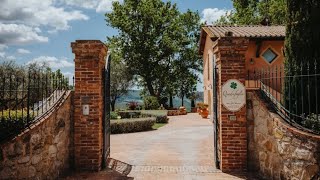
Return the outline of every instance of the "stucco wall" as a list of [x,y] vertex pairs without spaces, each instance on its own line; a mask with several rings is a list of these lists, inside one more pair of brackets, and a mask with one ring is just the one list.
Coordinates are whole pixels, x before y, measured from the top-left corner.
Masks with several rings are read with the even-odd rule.
[[1,145],[0,158],[0,179],[56,179],[59,175],[64,173],[70,167],[70,153],[72,137],[70,129],[72,121],[71,92],[68,92],[65,96],[63,101],[60,102],[51,113],[30,129],[26,131],[13,140]]
[[[250,70],[250,72],[253,72],[254,70],[259,71],[263,68],[267,69],[268,68],[274,68],[277,66],[283,65],[284,61],[284,57],[282,51],[284,45],[284,41],[282,40],[266,41],[262,41],[259,53],[259,57],[256,57],[257,46],[256,41],[254,41],[250,40],[246,54],[246,70]],[[272,63],[267,62],[262,56],[262,54],[270,47],[278,56]],[[253,59],[253,63],[250,63],[251,59]]]
[[204,89],[204,103],[208,104],[209,106],[209,113],[211,113],[212,109],[213,101],[212,88],[213,70],[213,43],[211,39],[207,35],[203,56],[203,83],[205,88]]
[[259,95],[259,91],[247,92],[247,105],[248,139],[248,168],[252,171],[259,171],[262,176],[268,179],[286,179],[309,180],[318,173],[320,172],[320,136],[318,136],[303,132],[291,126],[285,122],[275,113],[271,112]]

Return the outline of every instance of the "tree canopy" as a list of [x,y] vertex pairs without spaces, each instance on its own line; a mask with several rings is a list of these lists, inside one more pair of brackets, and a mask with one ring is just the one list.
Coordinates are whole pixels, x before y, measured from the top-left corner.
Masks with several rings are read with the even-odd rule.
[[227,24],[248,25],[255,25],[259,24],[270,25],[284,25],[286,21],[286,0],[233,0],[233,5],[234,9],[230,12],[220,18],[216,23],[219,24]]
[[178,69],[183,69],[188,73],[192,74],[196,71],[201,69],[201,59],[197,52],[197,43],[199,39],[200,19],[199,14],[189,10],[182,14],[178,9],[176,5],[169,2],[163,2],[160,0],[124,0],[123,3],[113,2],[113,11],[106,14],[106,18],[107,24],[117,29],[119,33],[117,36],[109,37],[108,40],[117,41],[119,50],[121,48],[121,56],[129,68],[127,69],[129,73],[135,76],[141,86],[147,89],[149,95],[158,97],[158,100],[166,92],[172,92],[178,87],[173,84],[180,78]]

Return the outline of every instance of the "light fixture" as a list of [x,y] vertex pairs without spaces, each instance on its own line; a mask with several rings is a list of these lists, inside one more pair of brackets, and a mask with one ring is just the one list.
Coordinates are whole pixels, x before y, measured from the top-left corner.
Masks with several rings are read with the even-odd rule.
[[250,60],[250,64],[254,64],[254,61],[252,57]]

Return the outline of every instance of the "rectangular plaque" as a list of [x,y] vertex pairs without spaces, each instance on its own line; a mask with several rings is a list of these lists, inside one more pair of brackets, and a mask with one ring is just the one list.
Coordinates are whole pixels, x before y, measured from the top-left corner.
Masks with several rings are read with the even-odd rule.
[[232,121],[236,121],[237,117],[236,119],[236,115],[229,115],[229,120]]

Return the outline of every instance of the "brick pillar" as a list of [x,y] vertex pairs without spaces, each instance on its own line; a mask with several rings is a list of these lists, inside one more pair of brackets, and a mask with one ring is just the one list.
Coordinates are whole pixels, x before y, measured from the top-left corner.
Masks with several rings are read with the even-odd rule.
[[[72,51],[75,55],[75,82],[74,105],[74,130],[75,162],[75,169],[80,170],[99,171],[101,168],[102,159],[103,137],[102,121],[103,111],[103,74],[105,66],[105,59],[107,52],[107,48],[100,40],[79,40],[71,43]],[[84,113],[86,106],[89,110],[88,114]]]
[[[219,79],[218,86],[219,86],[218,93],[218,105],[220,110],[219,115],[219,147],[221,151],[220,154],[220,167],[223,172],[238,171],[247,171],[247,134],[246,111],[246,105],[237,112],[231,112],[226,109],[222,104],[221,99],[221,89],[223,84],[230,79],[236,79],[245,85],[245,79],[246,75],[245,68],[245,54],[247,50],[248,46],[249,40],[244,38],[227,37],[219,39],[214,49],[218,55],[217,59],[218,75]],[[235,116],[237,120],[230,120],[229,117],[230,115],[234,117]]]

